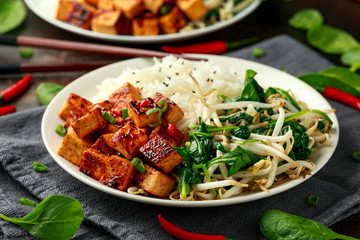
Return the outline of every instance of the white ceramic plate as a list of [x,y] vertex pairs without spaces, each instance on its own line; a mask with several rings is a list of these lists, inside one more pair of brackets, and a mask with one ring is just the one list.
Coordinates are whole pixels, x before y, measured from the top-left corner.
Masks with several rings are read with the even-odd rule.
[[[129,67],[135,69],[141,68],[153,65],[153,59],[135,58],[135,59],[123,61],[106,66],[88,73],[74,81],[64,88],[52,101],[47,108],[43,116],[41,130],[44,143],[49,153],[60,166],[71,175],[79,180],[92,187],[104,192],[126,199],[150,204],[179,207],[209,207],[242,203],[268,197],[282,192],[292,188],[303,182],[310,177],[302,178],[296,180],[290,181],[270,189],[270,193],[264,192],[258,192],[248,193],[228,199],[203,201],[177,201],[134,195],[108,187],[91,178],[79,171],[79,168],[63,158],[57,155],[57,150],[61,144],[63,138],[57,135],[54,131],[58,124],[64,124],[64,121],[58,117],[58,111],[71,92],[75,93],[83,97],[88,99],[97,94],[97,87],[103,79],[110,77],[115,77],[121,74],[123,70]],[[307,84],[292,76],[284,72],[262,64],[240,59],[221,56],[205,55],[194,55],[192,56],[204,57],[220,66],[236,69],[238,73],[244,76],[247,69],[252,69],[257,72],[256,79],[261,86],[268,87],[270,86],[279,87],[286,90],[291,89],[307,104],[309,108],[321,110],[331,109],[329,103],[316,91]],[[329,116],[333,122],[333,126],[335,131],[331,136],[329,144],[320,148],[314,153],[313,157],[317,166],[315,171],[312,172],[313,175],[325,165],[332,155],[335,150],[339,136],[339,125],[335,114],[331,113]]]
[[139,43],[160,43],[183,40],[200,36],[211,33],[229,26],[239,21],[247,16],[255,10],[260,4],[262,0],[255,0],[249,5],[244,9],[237,14],[233,18],[204,28],[182,33],[169,34],[153,36],[143,36],[139,37],[127,35],[113,35],[100,33],[82,29],[78,27],[72,25],[55,19],[55,15],[57,7],[58,0],[25,0],[25,2],[30,9],[39,17],[51,24],[58,27],[71,32],[95,39],[106,40],[116,42]]

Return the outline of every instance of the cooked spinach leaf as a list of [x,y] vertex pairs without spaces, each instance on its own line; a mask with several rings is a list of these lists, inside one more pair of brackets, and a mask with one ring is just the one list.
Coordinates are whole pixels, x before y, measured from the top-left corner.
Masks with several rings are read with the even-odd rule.
[[240,97],[236,97],[234,101],[253,101],[264,102],[264,98],[265,94],[263,89],[254,78],[257,73],[255,71],[251,70],[246,70],[245,84],[244,88]]

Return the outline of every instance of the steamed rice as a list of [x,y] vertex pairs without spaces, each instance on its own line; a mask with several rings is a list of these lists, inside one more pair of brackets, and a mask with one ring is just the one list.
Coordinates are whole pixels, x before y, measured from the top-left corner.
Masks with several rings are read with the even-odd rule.
[[[193,107],[197,116],[202,116],[203,112],[203,105],[199,103],[198,99],[192,99],[195,95],[195,90],[194,83],[189,74],[191,74],[197,81],[203,94],[215,89],[228,96],[233,97],[240,95],[243,84],[243,78],[237,74],[235,70],[228,69],[220,67],[209,61],[194,61],[186,60],[172,56],[168,56],[162,59],[154,58],[154,65],[152,66],[140,69],[126,69],[118,78],[106,78],[98,87],[99,93],[90,100],[96,102],[107,100],[110,93],[121,87],[125,82],[129,82],[134,86],[139,88],[143,97],[154,97],[156,92],[160,92],[180,106],[184,113],[183,119],[177,123],[178,127],[183,130],[185,128],[195,124],[191,119],[191,114],[190,112],[191,104],[189,103],[193,102]],[[222,99],[220,98],[210,104],[222,103]]]

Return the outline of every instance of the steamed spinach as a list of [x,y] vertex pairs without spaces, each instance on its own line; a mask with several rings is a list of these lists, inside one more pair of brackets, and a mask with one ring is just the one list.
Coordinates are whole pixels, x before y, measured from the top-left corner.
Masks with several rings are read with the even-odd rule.
[[251,70],[247,70],[246,73],[245,80],[245,84],[244,88],[240,97],[236,97],[234,101],[251,101],[264,102],[264,98],[265,94],[263,89],[257,82],[254,78],[257,73],[255,71]]
[[286,240],[308,239],[327,240],[334,239],[357,240],[354,238],[336,233],[322,224],[309,219],[308,219],[277,210],[266,210],[262,216],[259,223],[261,233],[269,240]]
[[58,195],[52,195],[44,200],[26,216],[22,218],[10,218],[0,214],[0,218],[9,222],[22,226],[24,229],[37,238],[43,240],[52,240],[54,239],[61,240],[71,239],[78,229],[84,218],[83,210],[79,202],[75,199],[66,196]]
[[306,128],[297,122],[295,121],[284,122],[282,133],[285,134],[290,129],[285,126],[289,126],[293,132],[294,142],[294,143],[293,147],[291,151],[293,153],[290,155],[294,156],[294,159],[299,160],[304,160],[308,159],[312,151],[309,147],[308,149],[309,143],[309,137],[306,133]]
[[281,96],[286,98],[286,100],[290,102],[297,110],[301,111],[301,109],[299,105],[296,102],[290,95],[289,93],[284,90],[283,90],[279,88],[275,88],[272,87],[268,88],[264,96],[267,97],[264,99],[266,99],[271,95],[277,93],[281,95]]
[[236,113],[228,115],[218,117],[221,122],[224,122],[229,121],[229,123],[236,123],[242,120],[243,119],[245,119],[248,123],[252,123],[253,119],[254,118],[250,115],[244,112],[236,112]]

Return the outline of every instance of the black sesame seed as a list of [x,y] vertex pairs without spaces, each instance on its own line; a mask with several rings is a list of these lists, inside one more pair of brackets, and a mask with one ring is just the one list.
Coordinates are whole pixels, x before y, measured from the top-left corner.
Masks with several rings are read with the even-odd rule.
[[136,80],[136,83],[140,83],[139,79],[137,82]]
[[193,91],[191,92],[195,94],[195,91]]
[[212,73],[216,74],[216,70]]
[[208,82],[211,80],[208,78],[207,81]]

